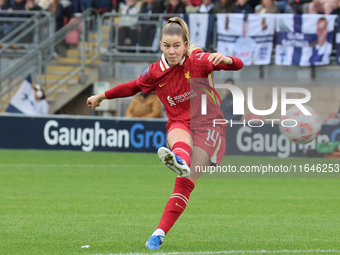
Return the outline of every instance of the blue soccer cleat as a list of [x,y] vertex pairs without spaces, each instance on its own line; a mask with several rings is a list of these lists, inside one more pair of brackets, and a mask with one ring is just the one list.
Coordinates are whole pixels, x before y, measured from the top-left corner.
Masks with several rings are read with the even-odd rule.
[[158,235],[153,235],[155,236],[151,236],[147,241],[145,247],[148,249],[160,249],[160,245],[162,244],[164,236]]
[[169,149],[165,147],[160,147],[158,150],[158,155],[163,164],[169,168],[182,177],[186,177],[185,178],[190,176],[190,169],[186,163],[185,160],[182,159],[176,155]]

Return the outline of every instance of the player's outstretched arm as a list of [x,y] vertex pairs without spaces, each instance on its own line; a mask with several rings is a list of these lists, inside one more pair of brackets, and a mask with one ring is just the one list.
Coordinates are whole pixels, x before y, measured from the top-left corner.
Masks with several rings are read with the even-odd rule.
[[135,81],[128,82],[117,86],[111,89],[97,95],[89,97],[87,100],[87,104],[90,108],[91,106],[94,111],[97,108],[104,99],[110,99],[126,97],[132,96],[141,91],[137,84],[137,80],[133,80]]
[[235,57],[227,57],[222,54],[218,52],[217,52],[209,55],[208,60],[214,64],[215,70],[238,70],[242,69],[243,65],[243,63],[239,58]]

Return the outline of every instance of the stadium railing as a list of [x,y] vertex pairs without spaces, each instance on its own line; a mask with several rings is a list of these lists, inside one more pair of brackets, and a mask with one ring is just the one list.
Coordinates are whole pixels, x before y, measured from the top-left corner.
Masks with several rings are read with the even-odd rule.
[[[159,42],[161,28],[166,24],[166,20],[171,17],[180,16],[175,14],[147,14],[125,15],[117,13],[104,13],[100,18],[99,30],[100,46],[99,50],[104,55],[109,56],[110,61],[113,60],[136,61],[154,61],[158,58],[158,54],[160,49]],[[123,18],[128,18],[135,19],[135,23],[131,26],[125,26]],[[123,35],[127,35],[132,42],[130,45],[124,43]],[[126,32],[122,31],[125,28],[131,29]],[[130,38],[135,36],[135,38]]]
[[19,57],[25,54],[30,50],[39,45],[43,41],[50,37],[54,33],[55,27],[55,19],[54,14],[43,11],[14,11],[10,12],[6,11],[0,11],[0,43],[1,47],[0,52],[0,57]]
[[54,60],[55,54],[54,50],[57,45],[65,40],[66,37],[71,33],[75,31],[79,34],[80,42],[78,49],[79,53],[79,61],[71,66],[69,70],[64,72],[60,78],[54,80],[49,86],[49,88],[43,87],[47,93],[46,96],[47,97],[54,93],[75,76],[79,76],[79,83],[84,85],[85,77],[86,67],[92,64],[100,55],[98,50],[99,38],[94,38],[88,35],[92,30],[96,30],[99,18],[99,13],[94,9],[88,9],[57,32],[52,34],[35,48],[31,50],[18,61],[1,73],[0,74],[0,109],[3,108],[4,100],[5,99],[9,100],[15,91],[25,78],[29,75],[38,77],[36,83],[42,84],[46,84],[46,80],[43,82],[43,74],[48,63]]

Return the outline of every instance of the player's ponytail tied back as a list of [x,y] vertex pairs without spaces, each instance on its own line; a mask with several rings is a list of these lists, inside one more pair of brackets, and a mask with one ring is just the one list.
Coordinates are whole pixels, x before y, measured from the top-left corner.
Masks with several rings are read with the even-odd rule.
[[189,31],[188,27],[185,21],[182,19],[178,17],[173,17],[168,20],[168,24],[166,24],[163,28],[161,32],[161,41],[163,37],[163,35],[168,35],[172,36],[173,35],[177,35],[182,36],[183,42],[186,42],[187,40],[187,47],[185,53],[186,56],[189,56],[189,50],[190,44]]

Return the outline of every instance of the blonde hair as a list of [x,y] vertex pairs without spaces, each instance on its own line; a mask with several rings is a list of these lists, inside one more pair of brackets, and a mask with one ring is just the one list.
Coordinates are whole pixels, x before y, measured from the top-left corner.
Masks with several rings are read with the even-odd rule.
[[203,52],[202,48],[200,47],[198,47],[194,45],[190,45],[188,52],[189,56],[190,56],[192,52],[198,49],[202,51]]
[[184,54],[187,58],[189,56],[192,51],[189,54],[190,49],[190,45],[189,30],[187,25],[185,21],[182,19],[178,17],[173,17],[168,20],[168,24],[166,24],[163,28],[161,32],[161,40],[162,42],[163,35],[168,35],[172,36],[173,35],[177,35],[181,36],[184,42],[187,42],[186,50],[185,50]]

